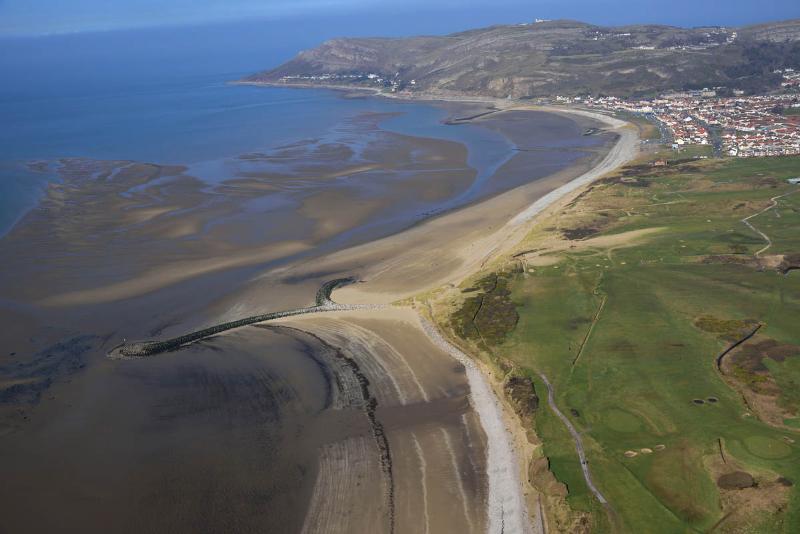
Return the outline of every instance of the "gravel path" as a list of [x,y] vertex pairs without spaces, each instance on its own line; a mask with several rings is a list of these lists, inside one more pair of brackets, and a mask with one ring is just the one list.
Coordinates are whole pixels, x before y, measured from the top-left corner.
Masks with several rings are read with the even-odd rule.
[[756,213],[742,219],[740,220],[753,231],[761,236],[766,242],[766,246],[754,253],[755,257],[758,257],[772,246],[772,242],[768,235],[758,229],[751,223],[748,221],[778,206],[778,199],[794,194],[798,190],[794,190],[788,193],[776,196],[771,198],[771,205]]
[[554,389],[548,379],[542,372],[538,374],[547,387],[548,393],[548,403],[550,407],[567,428],[572,436],[575,443],[576,451],[579,457],[584,478],[587,486],[601,504],[609,508],[608,501],[594,484],[591,475],[585,453],[581,436],[571,422],[560,410],[556,404],[554,396]]

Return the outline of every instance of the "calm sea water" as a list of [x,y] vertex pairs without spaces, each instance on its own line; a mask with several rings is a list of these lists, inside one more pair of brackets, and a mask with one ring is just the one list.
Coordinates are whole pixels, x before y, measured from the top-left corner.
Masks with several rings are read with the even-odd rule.
[[[316,44],[335,30],[324,23],[311,32],[275,23],[266,30],[262,24],[136,31],[23,39],[0,39],[0,71],[5,75],[0,87],[0,237],[8,231],[41,197],[47,182],[58,179],[52,165],[31,167],[30,163],[73,157],[188,165],[197,178],[217,181],[224,178],[225,160],[248,152],[262,151],[303,139],[321,139],[354,142],[347,132],[349,120],[365,112],[395,113],[380,126],[399,133],[457,141],[468,146],[468,163],[477,170],[477,179],[470,190],[440,208],[445,209],[474,199],[493,172],[514,155],[515,145],[498,132],[472,125],[444,126],[445,111],[432,105],[377,98],[343,98],[336,92],[321,90],[232,86],[229,81],[281,63],[299,50]],[[593,142],[572,133],[563,124],[552,126],[560,131],[539,131],[529,142],[541,148],[575,148]],[[580,156],[575,152],[543,157],[541,173],[552,172]]]
[[141,83],[118,87],[87,87],[85,92],[17,94],[0,99],[0,234],[5,232],[37,201],[46,182],[56,178],[52,173],[33,172],[27,167],[28,162],[69,157],[133,160],[158,163],[186,164],[202,170],[203,164],[253,151],[262,151],[301,139],[337,136],[344,122],[365,112],[402,113],[398,117],[385,121],[384,128],[401,133],[455,140],[469,145],[470,164],[485,176],[509,157],[513,146],[501,135],[473,126],[449,127],[440,123],[446,112],[426,104],[408,103],[376,98],[343,98],[333,91],[239,86],[227,83],[244,73],[223,73],[186,76],[162,82]]

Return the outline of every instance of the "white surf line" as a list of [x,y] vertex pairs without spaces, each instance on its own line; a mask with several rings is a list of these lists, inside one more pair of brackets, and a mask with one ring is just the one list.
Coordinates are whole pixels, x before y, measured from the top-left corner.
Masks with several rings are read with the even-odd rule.
[[754,256],[758,257],[772,246],[772,240],[763,232],[750,223],[749,220],[758,216],[778,206],[778,199],[788,196],[797,192],[799,190],[794,190],[787,193],[780,195],[771,198],[771,205],[756,213],[742,219],[740,220],[753,231],[761,236],[767,243],[763,248],[755,252]]
[[608,501],[594,484],[589,470],[581,436],[571,422],[560,410],[555,403],[554,394],[554,390],[548,379],[543,373],[538,373],[548,390],[548,403],[550,407],[557,416],[564,424],[572,436],[575,443],[575,448],[579,457],[581,467],[586,484],[589,489],[603,506],[609,507]]
[[427,464],[425,460],[423,452],[416,435],[412,431],[411,436],[414,444],[415,450],[419,460],[421,473],[421,483],[422,489],[421,494],[423,502],[423,515],[425,523],[425,528],[424,530],[425,534],[430,534],[430,520],[428,508],[427,483]]
[[487,438],[487,471],[488,481],[487,504],[487,531],[491,534],[501,533],[508,534],[529,534],[532,528],[529,519],[521,482],[519,478],[519,468],[510,437],[504,423],[502,406],[475,362],[445,339],[431,323],[419,316],[423,330],[432,342],[464,366],[470,389],[470,401],[478,416]]

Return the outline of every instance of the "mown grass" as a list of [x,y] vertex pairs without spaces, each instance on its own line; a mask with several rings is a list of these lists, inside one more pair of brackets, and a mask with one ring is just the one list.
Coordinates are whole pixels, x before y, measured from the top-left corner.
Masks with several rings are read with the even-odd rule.
[[[649,182],[645,187],[608,179],[553,220],[543,222],[522,247],[533,248],[544,237],[586,224],[604,213],[605,221],[597,236],[655,227],[664,229],[629,247],[579,247],[559,252],[559,263],[508,276],[507,287],[520,321],[493,351],[523,368],[546,373],[556,388],[558,405],[582,433],[595,482],[610,501],[624,532],[705,532],[725,515],[724,499],[707,465],[722,442],[733,461],[759,474],[763,489],[780,475],[800,484],[800,444],[800,433],[768,426],[750,413],[740,394],[724,381],[716,369],[715,358],[743,329],[761,322],[759,336],[800,347],[800,276],[795,273],[785,276],[752,263],[753,253],[766,243],[739,220],[768,206],[771,198],[794,190],[784,178],[800,175],[800,158],[706,160],[682,163],[665,170],[638,169],[636,180]],[[540,409],[535,425],[555,476],[570,487],[569,506],[593,514],[601,531],[611,527],[586,488],[569,434],[548,409]],[[750,220],[775,242],[767,254],[800,252],[800,193],[780,199],[778,207]],[[757,532],[800,532],[800,501],[793,485],[787,509],[776,515],[770,510],[742,510],[718,526],[719,533],[736,528]],[[786,407],[800,407],[800,355],[779,361],[765,359],[765,364],[781,389],[780,402]],[[655,451],[628,459],[623,453],[645,448]],[[697,404],[693,400],[716,398],[717,402]],[[800,426],[790,418],[788,426]]]

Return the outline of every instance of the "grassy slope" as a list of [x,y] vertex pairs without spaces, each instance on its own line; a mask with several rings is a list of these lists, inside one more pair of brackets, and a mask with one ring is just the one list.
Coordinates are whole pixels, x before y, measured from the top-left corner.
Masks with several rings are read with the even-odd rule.
[[[600,185],[562,213],[533,231],[522,249],[534,248],[561,229],[598,223],[605,235],[652,227],[665,227],[636,246],[616,248],[579,246],[559,253],[557,263],[514,276],[510,285],[520,318],[517,326],[494,352],[524,368],[546,372],[555,386],[560,407],[585,436],[587,451],[597,484],[612,503],[624,532],[703,532],[724,516],[722,497],[707,466],[718,456],[720,439],[730,457],[769,486],[778,475],[800,482],[800,448],[782,438],[800,439],[790,431],[773,429],[749,414],[738,393],[725,384],[714,369],[714,358],[729,342],[694,326],[695,319],[706,314],[722,319],[755,319],[765,324],[761,334],[785,343],[800,345],[800,277],[741,265],[699,262],[705,255],[739,253],[743,258],[762,247],[764,241],[741,223],[740,219],[767,206],[771,197],[793,190],[782,179],[800,174],[800,158],[692,162],[661,172],[640,170],[638,187],[619,182]],[[605,520],[585,487],[570,439],[563,426],[547,410],[540,410],[535,423],[555,475],[571,489],[568,501],[573,509],[593,512],[603,531]],[[800,193],[781,200],[779,208],[750,221],[776,242],[768,253],[800,252]],[[800,509],[796,490],[791,488],[789,512],[773,519],[765,512],[739,512],[722,523],[718,532],[749,526],[757,531],[799,531]],[[800,383],[799,357],[769,363],[790,404],[800,401],[793,385]],[[624,451],[666,445],[665,450],[626,459]],[[602,301],[606,300],[579,359],[572,364]],[[720,402],[695,405],[692,400],[716,397]]]

